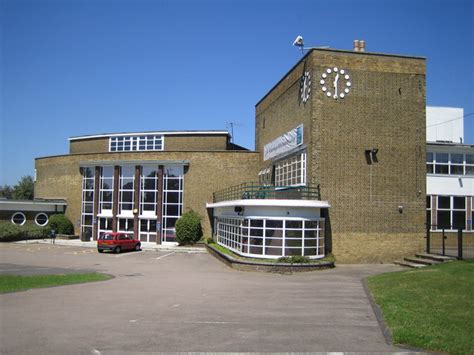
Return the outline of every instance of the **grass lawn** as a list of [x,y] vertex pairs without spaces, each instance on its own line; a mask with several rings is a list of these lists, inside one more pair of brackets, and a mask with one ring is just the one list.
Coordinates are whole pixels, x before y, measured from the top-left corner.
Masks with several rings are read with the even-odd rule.
[[453,354],[474,353],[474,260],[450,262],[420,269],[386,274],[370,277],[367,282],[376,302],[381,306],[385,321],[391,331],[394,343],[405,344],[434,351],[441,351]]
[[107,280],[112,276],[96,273],[86,273],[84,274],[72,274],[50,275],[19,276],[17,275],[0,275],[0,293],[4,293],[21,291],[33,288],[41,288],[66,285]]

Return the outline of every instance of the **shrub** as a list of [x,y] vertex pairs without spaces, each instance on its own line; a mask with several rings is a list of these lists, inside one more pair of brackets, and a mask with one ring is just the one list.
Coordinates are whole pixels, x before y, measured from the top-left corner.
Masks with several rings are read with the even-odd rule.
[[49,229],[48,227],[42,227],[30,224],[21,225],[16,225],[10,222],[4,221],[6,222],[0,222],[0,242],[10,242],[31,239],[41,239],[46,238],[48,233]]
[[73,225],[65,215],[61,214],[57,214],[50,216],[48,226],[52,231],[53,228],[56,232],[56,234],[63,234],[70,235],[74,234],[74,227]]
[[176,232],[176,238],[180,246],[181,245],[192,244],[200,240],[203,234],[201,224],[201,217],[197,213],[192,210],[184,213],[177,221],[175,226]]
[[279,262],[284,263],[291,263],[289,264],[298,263],[310,263],[310,259],[307,257],[306,256],[294,255],[295,256],[286,257],[282,257],[278,259]]

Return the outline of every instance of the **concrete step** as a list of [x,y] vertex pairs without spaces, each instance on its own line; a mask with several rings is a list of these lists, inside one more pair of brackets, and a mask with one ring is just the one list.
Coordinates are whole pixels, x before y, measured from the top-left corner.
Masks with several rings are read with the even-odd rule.
[[416,253],[415,255],[420,258],[427,259],[435,260],[441,262],[445,262],[450,261],[457,260],[455,257],[438,255],[434,254],[424,253]]
[[433,265],[437,264],[442,263],[442,261],[438,261],[436,260],[419,257],[405,257],[404,260],[413,263],[415,263],[427,265]]
[[425,267],[428,265],[422,264],[409,262],[404,260],[394,261],[395,264],[411,268],[420,268]]

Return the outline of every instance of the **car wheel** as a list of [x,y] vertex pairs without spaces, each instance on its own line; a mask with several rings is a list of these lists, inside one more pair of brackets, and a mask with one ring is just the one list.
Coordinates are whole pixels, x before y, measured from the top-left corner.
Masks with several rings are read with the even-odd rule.
[[119,246],[117,246],[114,251],[115,251],[115,253],[119,254],[121,251],[121,247]]
[[99,249],[98,250],[99,253],[103,253],[103,250]]
[[139,243],[135,245],[135,251],[140,251],[141,247]]

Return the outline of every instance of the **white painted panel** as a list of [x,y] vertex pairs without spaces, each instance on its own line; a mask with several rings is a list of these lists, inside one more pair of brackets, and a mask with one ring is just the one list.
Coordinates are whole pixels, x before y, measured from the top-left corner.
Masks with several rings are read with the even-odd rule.
[[464,112],[463,108],[439,107],[432,107],[428,106],[426,109],[426,122],[427,126],[426,133],[426,138],[428,142],[443,141],[450,141],[458,143],[462,140],[464,141],[463,126],[463,118]]
[[441,195],[474,196],[474,177],[463,177],[459,178],[458,176],[427,176],[427,195]]
[[[262,207],[252,206],[243,206],[243,213],[239,217],[265,217],[294,218],[320,218],[320,208],[305,208],[283,207],[270,207],[266,206]],[[214,217],[223,216],[233,216],[238,217],[239,215],[234,208],[236,206],[229,206],[225,207],[220,207],[214,208]]]

